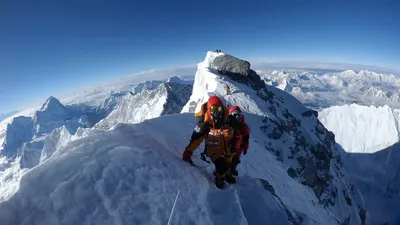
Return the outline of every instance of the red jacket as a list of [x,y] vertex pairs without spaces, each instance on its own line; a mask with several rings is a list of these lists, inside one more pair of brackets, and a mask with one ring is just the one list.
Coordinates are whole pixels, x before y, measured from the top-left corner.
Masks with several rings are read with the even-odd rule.
[[236,143],[236,152],[235,157],[240,157],[240,156],[245,149],[247,150],[249,147],[249,134],[250,136],[249,128],[247,124],[243,122],[241,128],[239,132],[237,130],[234,134],[237,140]]
[[238,131],[235,131],[234,135],[236,139],[236,145],[235,143],[236,152],[235,157],[240,157],[243,151],[248,149],[249,147],[249,137],[250,133],[248,125],[245,123],[245,119],[239,106],[231,106],[229,110],[229,114],[234,115],[238,115],[236,114],[242,115],[238,118],[240,122],[240,127]]

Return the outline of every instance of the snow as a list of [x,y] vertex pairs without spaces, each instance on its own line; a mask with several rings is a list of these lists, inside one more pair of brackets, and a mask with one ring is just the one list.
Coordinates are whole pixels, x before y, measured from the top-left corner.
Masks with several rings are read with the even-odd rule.
[[388,73],[383,74],[361,69],[358,73],[353,70],[347,70],[340,72],[329,72],[315,73],[310,70],[306,71],[296,70],[271,70],[263,72],[263,80],[267,83],[290,93],[308,107],[319,110],[333,106],[349,104],[355,103],[361,105],[370,105],[381,106],[388,105],[392,107],[400,107],[399,95],[400,93],[400,78]]
[[375,106],[363,106],[355,104],[350,105],[336,106],[321,110],[319,113],[319,119],[327,129],[332,131],[335,135],[336,142],[340,144],[346,152],[363,153],[374,153],[392,145],[398,142],[400,134],[399,132],[400,110],[392,108],[388,106],[377,107]]
[[399,143],[394,144],[394,145],[373,154],[347,153],[344,158],[345,160],[345,167],[348,172],[350,180],[355,184],[362,194],[365,200],[366,206],[372,218],[371,224],[381,225],[392,221],[398,214],[398,207],[400,199],[400,167],[399,163],[400,157],[400,148]]
[[7,200],[10,197],[19,189],[20,183],[20,179],[23,174],[29,170],[27,169],[20,169],[20,166],[18,161],[9,161],[5,158],[7,157],[4,157],[0,158],[0,202]]
[[[264,101],[259,98],[254,90],[249,88],[244,84],[229,80],[224,77],[217,74],[209,67],[214,59],[222,53],[218,53],[209,51],[206,56],[204,61],[198,64],[198,68],[195,77],[192,94],[187,104],[183,107],[182,112],[188,112],[193,113],[199,111],[202,103],[206,102],[209,96],[216,95],[220,97],[226,104],[233,105],[238,105],[243,111],[252,113],[258,115],[266,115],[265,111],[268,109],[265,106]],[[231,95],[226,95],[226,91],[225,88],[227,84],[231,90]]]
[[371,106],[370,107],[353,104],[352,105],[336,106],[325,109],[319,112],[319,118],[326,128],[335,133],[335,140],[343,149],[344,166],[351,182],[355,184],[362,194],[367,208],[373,219],[370,223],[379,225],[387,223],[396,216],[400,197],[400,167],[398,163],[400,159],[399,142],[399,123],[400,113],[399,109],[394,109],[388,106],[379,107]]
[[[251,221],[261,224],[267,221],[274,221],[278,224],[287,224],[286,214],[282,205],[256,182],[256,179],[247,178],[238,182],[237,186],[222,190],[217,189],[213,183],[211,172],[191,167],[180,159],[181,149],[173,147],[183,145],[182,137],[189,138],[193,120],[193,115],[178,115],[159,118],[135,125],[120,124],[112,130],[106,131],[97,130],[83,138],[69,143],[68,147],[54,154],[52,158],[25,174],[22,179],[20,190],[7,201],[0,204],[0,224],[7,224],[162,224],[166,223],[176,192],[182,190],[177,203],[172,224],[218,224],[222,221],[231,224],[250,224],[246,217],[251,215]],[[170,130],[163,135],[168,142],[158,140],[156,135],[162,133],[161,129]],[[263,209],[264,214],[254,209]]]
[[288,83],[286,79],[284,79],[282,83],[278,86],[278,88],[287,92],[291,92],[293,89],[293,87]]
[[23,143],[28,141],[32,139],[34,133],[33,130],[33,123],[31,118],[29,117],[25,117],[21,116],[19,117],[15,117],[11,123],[7,125],[7,130],[6,130],[4,142],[0,149],[2,154],[8,157],[13,157],[17,155],[17,151],[18,149]]
[[15,117],[23,116],[28,117],[32,117],[38,108],[30,108],[21,111],[7,118],[0,122],[0,146],[2,146],[4,142],[6,135],[7,125],[11,123]]

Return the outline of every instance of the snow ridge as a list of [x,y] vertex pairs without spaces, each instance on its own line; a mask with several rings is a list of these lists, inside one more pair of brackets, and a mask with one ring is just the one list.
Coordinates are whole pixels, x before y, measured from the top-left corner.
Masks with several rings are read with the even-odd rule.
[[[345,177],[344,172],[341,168],[340,154],[335,147],[333,134],[327,131],[317,118],[317,113],[309,110],[291,96],[272,87],[258,90],[249,87],[245,78],[240,78],[236,81],[231,80],[229,76],[221,76],[206,66],[210,63],[200,63],[195,78],[192,96],[182,111],[192,113],[199,110],[202,103],[212,95],[218,95],[229,105],[238,105],[243,111],[263,117],[260,128],[262,132],[261,136],[256,140],[263,144],[263,148],[268,150],[278,162],[283,163],[287,177],[312,188],[319,201],[343,221],[347,220],[352,224],[360,223],[358,213],[360,209],[355,206],[352,210],[340,208],[346,205],[346,198],[358,202],[358,206],[363,207],[362,198],[355,192],[349,191],[355,188],[349,184]],[[293,207],[292,203],[282,200],[294,215],[305,215],[309,219],[317,219],[308,212],[298,212],[300,207]],[[329,220],[336,221],[335,217],[331,217],[331,212],[325,211],[324,213],[329,219],[325,218],[325,225]],[[208,62],[212,59],[218,57],[209,52],[204,62]],[[225,90],[227,84],[232,90],[230,95],[226,95]],[[272,186],[279,186],[279,181],[269,180]],[[289,194],[285,192],[277,195],[283,199]],[[345,195],[339,195],[337,190],[347,190]],[[315,167],[312,162],[318,162],[319,166]],[[319,186],[315,184],[320,182],[325,185]],[[323,177],[334,177],[327,179]],[[253,133],[255,129],[251,127]],[[320,188],[324,186],[329,188]]]

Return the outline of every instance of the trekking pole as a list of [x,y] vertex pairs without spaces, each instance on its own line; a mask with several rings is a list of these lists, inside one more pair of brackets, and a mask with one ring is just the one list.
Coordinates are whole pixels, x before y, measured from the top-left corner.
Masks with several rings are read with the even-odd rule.
[[171,211],[169,219],[167,225],[170,225],[171,224],[171,220],[173,215],[176,203],[180,192],[180,190],[178,190],[174,203]]

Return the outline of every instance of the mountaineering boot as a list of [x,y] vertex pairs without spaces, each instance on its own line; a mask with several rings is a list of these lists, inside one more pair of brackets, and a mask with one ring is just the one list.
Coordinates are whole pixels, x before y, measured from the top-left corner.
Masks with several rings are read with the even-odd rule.
[[229,169],[225,177],[225,181],[228,183],[232,184],[236,183],[236,180],[232,175],[231,169]]
[[215,175],[215,183],[218,188],[223,189],[224,185],[224,179],[223,175],[220,175],[220,174],[216,172]]
[[240,162],[240,159],[237,157],[233,157],[232,161],[232,165],[231,169],[232,175],[237,176],[238,176],[238,174],[237,167]]
[[231,168],[231,172],[233,176],[238,176],[238,172],[236,168],[238,166],[234,166]]

